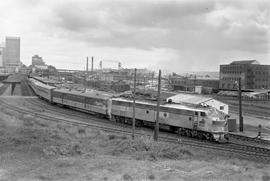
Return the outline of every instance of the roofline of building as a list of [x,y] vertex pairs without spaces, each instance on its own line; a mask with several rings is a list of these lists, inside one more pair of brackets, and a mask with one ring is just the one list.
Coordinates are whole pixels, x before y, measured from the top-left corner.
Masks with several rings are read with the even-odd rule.
[[20,39],[20,37],[14,36],[6,36],[6,40],[7,38],[12,39]]

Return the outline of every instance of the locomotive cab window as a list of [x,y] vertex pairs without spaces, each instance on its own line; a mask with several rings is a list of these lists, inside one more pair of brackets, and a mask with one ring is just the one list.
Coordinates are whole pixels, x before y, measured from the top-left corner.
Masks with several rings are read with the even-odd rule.
[[200,114],[202,117],[206,116],[206,113],[204,112],[200,112]]

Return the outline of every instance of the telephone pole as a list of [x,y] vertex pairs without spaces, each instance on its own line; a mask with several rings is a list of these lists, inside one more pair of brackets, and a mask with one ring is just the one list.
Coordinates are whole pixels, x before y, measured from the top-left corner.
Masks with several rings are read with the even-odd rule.
[[134,139],[135,135],[134,137],[135,133],[135,120],[136,122],[135,117],[135,103],[136,89],[136,74],[137,70],[135,67],[134,74],[134,83],[133,98],[133,113],[132,128],[132,139]]
[[157,103],[156,118],[156,122],[154,136],[154,140],[157,141],[158,141],[159,129],[159,120],[160,104],[160,95],[161,79],[161,70],[159,70],[158,83],[158,88],[157,99]]
[[239,104],[239,131],[242,132],[243,132],[243,123],[242,108],[242,98],[241,83],[241,76],[238,80],[238,87],[239,85],[238,90]]

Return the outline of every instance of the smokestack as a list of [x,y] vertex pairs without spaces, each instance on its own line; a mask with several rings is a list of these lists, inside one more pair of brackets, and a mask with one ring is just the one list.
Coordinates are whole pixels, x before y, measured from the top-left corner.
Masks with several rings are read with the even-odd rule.
[[102,69],[102,61],[101,60],[99,64],[101,71]]
[[93,75],[93,69],[94,59],[92,55],[92,61],[91,72]]
[[88,76],[88,55],[87,58],[86,69],[86,73]]
[[121,69],[122,66],[120,61],[118,64],[118,69]]

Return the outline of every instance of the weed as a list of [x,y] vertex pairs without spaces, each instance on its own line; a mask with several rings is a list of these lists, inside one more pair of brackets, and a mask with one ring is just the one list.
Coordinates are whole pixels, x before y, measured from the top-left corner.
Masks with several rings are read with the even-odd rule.
[[269,181],[270,180],[270,176],[268,175],[263,175],[262,177],[262,181]]
[[[115,146],[111,153],[111,154],[115,155],[126,154],[133,154],[137,160],[145,160],[155,161],[159,158],[174,159],[181,159],[189,157],[194,155],[190,150],[186,149],[185,149],[177,144],[173,144],[160,142],[155,142],[151,139],[153,138],[144,137],[140,137],[140,138],[133,140],[129,139],[123,140],[119,140],[112,142]],[[115,139],[115,136],[110,136],[111,138]]]
[[123,180],[128,181],[132,181],[133,180],[131,176],[128,174],[126,173],[122,176]]
[[149,181],[150,180],[154,180],[155,179],[155,175],[152,174],[148,176]]
[[43,181],[47,181],[54,180],[52,178],[47,176],[41,175],[40,175],[36,177],[38,178],[38,179]]
[[59,162],[55,164],[57,166],[55,167],[64,168],[71,167],[75,165],[75,163],[71,163],[66,161],[62,161],[60,162]]
[[78,128],[78,133],[81,134],[85,134],[86,132],[85,128]]
[[121,135],[109,134],[108,137],[109,140],[118,139],[122,140],[120,139],[124,140],[128,138],[124,135]]

